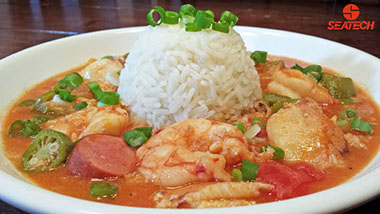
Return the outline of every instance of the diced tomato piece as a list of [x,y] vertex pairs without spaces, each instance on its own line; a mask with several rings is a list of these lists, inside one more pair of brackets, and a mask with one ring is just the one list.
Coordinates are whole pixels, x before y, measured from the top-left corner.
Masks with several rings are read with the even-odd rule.
[[304,194],[296,190],[300,185],[317,180],[321,179],[323,177],[323,173],[317,171],[314,167],[309,164],[305,163],[300,163],[284,164],[273,161],[261,162],[258,173],[258,181],[271,184],[275,186],[273,193],[276,194],[277,199],[286,199],[302,195]]
[[267,133],[266,128],[261,128],[260,132],[256,135],[256,137],[263,138],[267,137]]
[[155,135],[161,132],[163,129],[159,129],[155,131],[154,134]]

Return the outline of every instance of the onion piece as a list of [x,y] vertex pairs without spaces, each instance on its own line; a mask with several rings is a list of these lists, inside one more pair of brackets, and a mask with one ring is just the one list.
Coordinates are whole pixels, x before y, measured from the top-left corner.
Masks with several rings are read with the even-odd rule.
[[261,130],[261,127],[259,125],[255,124],[253,126],[244,133],[244,135],[247,139],[251,139],[257,135]]
[[54,102],[61,105],[68,106],[70,105],[70,103],[63,100],[58,96],[60,95],[54,95],[53,99],[51,100]]
[[106,81],[107,81],[116,86],[120,85],[119,84],[119,75],[117,73],[113,72],[107,72],[105,77]]

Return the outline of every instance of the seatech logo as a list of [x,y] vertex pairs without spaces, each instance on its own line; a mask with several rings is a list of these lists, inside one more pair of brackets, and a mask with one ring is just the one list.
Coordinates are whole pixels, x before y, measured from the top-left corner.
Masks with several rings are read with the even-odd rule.
[[346,19],[350,21],[330,21],[329,20],[327,29],[330,30],[372,30],[374,29],[375,21],[354,21],[359,17],[360,13],[360,10],[358,6],[354,4],[347,4],[343,9],[343,15],[345,19]]
[[348,20],[353,20],[357,19],[360,13],[360,11],[358,7],[354,4],[350,4],[346,5],[343,9],[343,16]]

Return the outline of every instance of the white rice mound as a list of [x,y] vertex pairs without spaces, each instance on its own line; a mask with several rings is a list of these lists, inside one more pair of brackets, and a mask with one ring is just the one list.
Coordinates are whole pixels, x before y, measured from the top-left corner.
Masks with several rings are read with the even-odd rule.
[[147,26],[146,31],[142,33],[134,44],[126,61],[125,66],[121,73],[118,91],[122,104],[128,106],[135,124],[147,124],[156,128],[160,128],[188,118],[205,118],[228,122],[238,119],[243,111],[253,107],[256,101],[261,98],[261,91],[259,77],[241,36],[231,28],[228,34],[210,30],[206,30],[199,32],[187,32],[178,25],[163,25],[156,27]]

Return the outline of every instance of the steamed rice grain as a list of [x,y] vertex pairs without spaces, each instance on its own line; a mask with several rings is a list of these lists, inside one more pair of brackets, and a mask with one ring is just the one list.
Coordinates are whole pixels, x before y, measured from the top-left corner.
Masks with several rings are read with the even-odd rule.
[[253,107],[256,101],[261,98],[261,89],[258,75],[251,58],[240,35],[232,29],[228,34],[207,30],[200,32],[186,32],[178,25],[169,26],[162,25],[158,27],[147,27],[134,44],[126,61],[124,69],[121,73],[118,91],[122,104],[127,105],[131,112],[132,119],[137,123],[150,125],[156,128],[160,128],[188,118],[206,118],[221,121],[228,121],[233,120],[232,115],[239,118],[243,111]]

